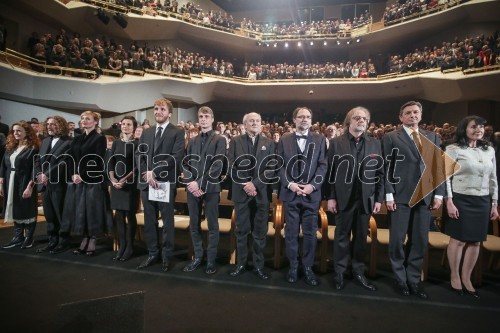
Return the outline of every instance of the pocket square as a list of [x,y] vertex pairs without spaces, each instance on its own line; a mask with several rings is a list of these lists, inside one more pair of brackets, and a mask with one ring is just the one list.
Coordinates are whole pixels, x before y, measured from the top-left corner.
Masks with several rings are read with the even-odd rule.
[[261,150],[266,150],[266,147],[264,146],[262,146]]

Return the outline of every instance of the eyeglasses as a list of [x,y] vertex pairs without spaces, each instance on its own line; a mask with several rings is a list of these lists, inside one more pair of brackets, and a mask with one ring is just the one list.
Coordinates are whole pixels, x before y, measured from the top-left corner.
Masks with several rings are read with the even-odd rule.
[[356,121],[360,121],[362,118],[364,121],[368,121],[368,119],[369,118],[360,116],[356,116],[351,119],[354,119]]

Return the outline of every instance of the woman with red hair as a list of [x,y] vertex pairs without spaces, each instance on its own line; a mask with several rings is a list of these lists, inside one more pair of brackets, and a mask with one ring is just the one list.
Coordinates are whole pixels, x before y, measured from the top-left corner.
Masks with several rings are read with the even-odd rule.
[[4,196],[4,222],[14,222],[14,236],[11,241],[3,246],[3,248],[11,248],[20,246],[22,248],[31,248],[33,245],[33,235],[36,227],[37,207],[37,196],[35,184],[33,177],[34,161],[34,157],[38,152],[40,144],[37,134],[28,123],[21,121],[12,125],[11,129],[7,138],[6,151],[0,167],[0,196]]

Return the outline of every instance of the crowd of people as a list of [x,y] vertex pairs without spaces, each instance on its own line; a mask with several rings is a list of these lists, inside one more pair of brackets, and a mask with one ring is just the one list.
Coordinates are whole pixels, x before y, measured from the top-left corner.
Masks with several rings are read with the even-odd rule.
[[385,26],[395,24],[400,22],[400,19],[419,13],[423,13],[427,10],[446,4],[454,0],[403,0],[392,4],[386,8],[383,17]]
[[[229,275],[236,277],[246,272],[248,263],[249,237],[252,242],[253,273],[264,281],[271,277],[263,265],[271,194],[276,189],[284,208],[286,256],[290,265],[285,279],[290,283],[297,283],[299,266],[307,285],[316,286],[319,282],[312,268],[315,260],[319,208],[322,200],[327,200],[328,210],[337,215],[334,243],[334,288],[341,291],[345,286],[344,275],[351,269],[355,282],[371,292],[378,288],[365,277],[366,236],[370,216],[379,212],[384,201],[391,217],[389,255],[399,295],[429,298],[420,281],[424,254],[427,250],[430,213],[429,207],[437,210],[446,199],[444,232],[451,237],[448,255],[451,271],[450,286],[455,293],[481,297],[469,279],[479,254],[479,244],[486,239],[489,219],[498,219],[497,203],[498,193],[496,159],[500,132],[491,143],[492,128],[479,116],[467,116],[457,126],[421,124],[422,104],[414,101],[406,102],[399,111],[400,125],[372,124],[369,109],[357,106],[348,112],[342,125],[313,123],[313,110],[300,106],[292,112],[292,122],[280,125],[262,122],[260,114],[253,112],[245,115],[240,123],[215,123],[214,111],[206,106],[199,107],[196,122],[171,124],[173,105],[169,100],[159,99],[154,102],[155,126],[144,120],[141,132],[137,135],[138,123],[134,117],[126,115],[114,129],[119,138],[108,137],[97,131],[100,115],[91,111],[82,112],[79,128],[74,128],[61,116],[49,116],[42,125],[44,137],[39,138],[34,120],[16,122],[10,126],[0,167],[0,195],[4,197],[4,222],[14,222],[14,236],[3,248],[30,248],[34,246],[34,233],[37,221],[37,193],[41,192],[43,207],[47,224],[48,243],[35,252],[56,254],[70,250],[70,236],[81,236],[81,245],[72,252],[76,255],[93,256],[96,252],[96,237],[112,230],[112,210],[118,231],[119,249],[113,260],[125,261],[132,258],[140,196],[144,209],[145,223],[144,230],[148,256],[136,268],[145,269],[161,261],[161,271],[171,271],[174,246],[174,207],[176,187],[182,185],[186,189],[194,256],[183,268],[184,273],[195,271],[206,260],[205,273],[211,275],[217,272],[216,260],[219,240],[218,201],[224,179],[229,179],[229,198],[234,201],[237,260]],[[202,206],[208,222],[208,241],[205,249],[200,227]],[[443,143],[451,159],[425,152]],[[462,168],[443,185],[444,170],[457,169],[457,162]],[[161,239],[157,231],[159,212],[164,223]],[[430,174],[422,171],[429,162],[435,167]],[[302,232],[302,243],[298,242],[299,228]],[[408,234],[413,241],[404,245]],[[419,183],[420,176],[430,178]],[[351,182],[349,173],[356,175]]]
[[439,68],[442,70],[457,68],[468,69],[494,65],[500,63],[500,39],[499,30],[490,36],[480,35],[474,37],[466,37],[461,40],[456,38],[452,41],[444,42],[439,46],[427,47],[412,50],[405,54],[395,55],[391,56],[388,62],[389,73],[405,73],[434,68]]

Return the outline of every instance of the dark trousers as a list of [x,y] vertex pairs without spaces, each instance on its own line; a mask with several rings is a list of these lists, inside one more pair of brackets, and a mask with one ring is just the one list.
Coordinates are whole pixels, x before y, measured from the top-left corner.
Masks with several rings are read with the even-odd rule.
[[[142,190],[142,199],[144,210],[145,223],[144,228],[145,235],[149,256],[154,256],[158,257],[160,253],[160,246],[161,245],[161,254],[164,259],[172,256],[174,249],[174,208],[175,188],[170,188],[170,198],[169,203],[148,200],[149,190]],[[162,243],[160,244],[159,242],[157,230],[158,226],[158,214],[160,211],[163,223],[162,238]]]
[[218,206],[219,200],[219,193],[207,193],[200,197],[196,197],[189,192],[188,193],[187,198],[190,220],[190,231],[193,244],[195,258],[203,258],[203,253],[204,255],[201,225],[201,212],[203,203],[204,203],[205,215],[207,220],[208,226],[207,262],[214,263],[216,257],[219,240]]
[[66,190],[53,190],[47,187],[42,193],[42,203],[44,211],[45,218],[47,223],[47,233],[49,236],[53,236],[57,237],[61,228],[61,224],[63,213],[64,203],[64,199],[66,194]]
[[320,202],[309,202],[302,197],[296,196],[292,201],[284,202],[285,214],[285,236],[286,254],[290,263],[290,267],[294,269],[298,268],[299,237],[300,227],[302,226],[303,243],[302,246],[302,256],[301,258],[303,266],[311,268],[314,263],[317,240],[317,227],[318,213]]
[[[351,256],[352,273],[363,275],[365,268],[364,260],[367,246],[367,233],[369,220],[371,215],[363,213],[363,205],[361,200],[355,200],[344,210],[339,212],[336,218],[336,224],[334,242],[334,250],[335,272],[342,275],[346,270],[349,263],[349,257]],[[351,231],[352,233],[352,242],[351,239]]]
[[[427,249],[428,243],[429,224],[431,213],[427,205],[422,202],[411,208],[406,204],[397,203],[397,211],[389,213],[390,219],[389,256],[393,271],[399,283],[419,283],[420,279],[424,256]],[[405,252],[404,244],[406,235],[408,235]]]
[[235,233],[237,241],[237,265],[244,266],[247,264],[248,250],[248,236],[251,232],[253,241],[252,248],[253,249],[252,256],[253,264],[254,268],[261,269],[264,267],[264,250],[266,242],[266,237],[268,229],[268,224],[269,202],[257,203],[256,199],[249,197],[245,202],[235,202]]

